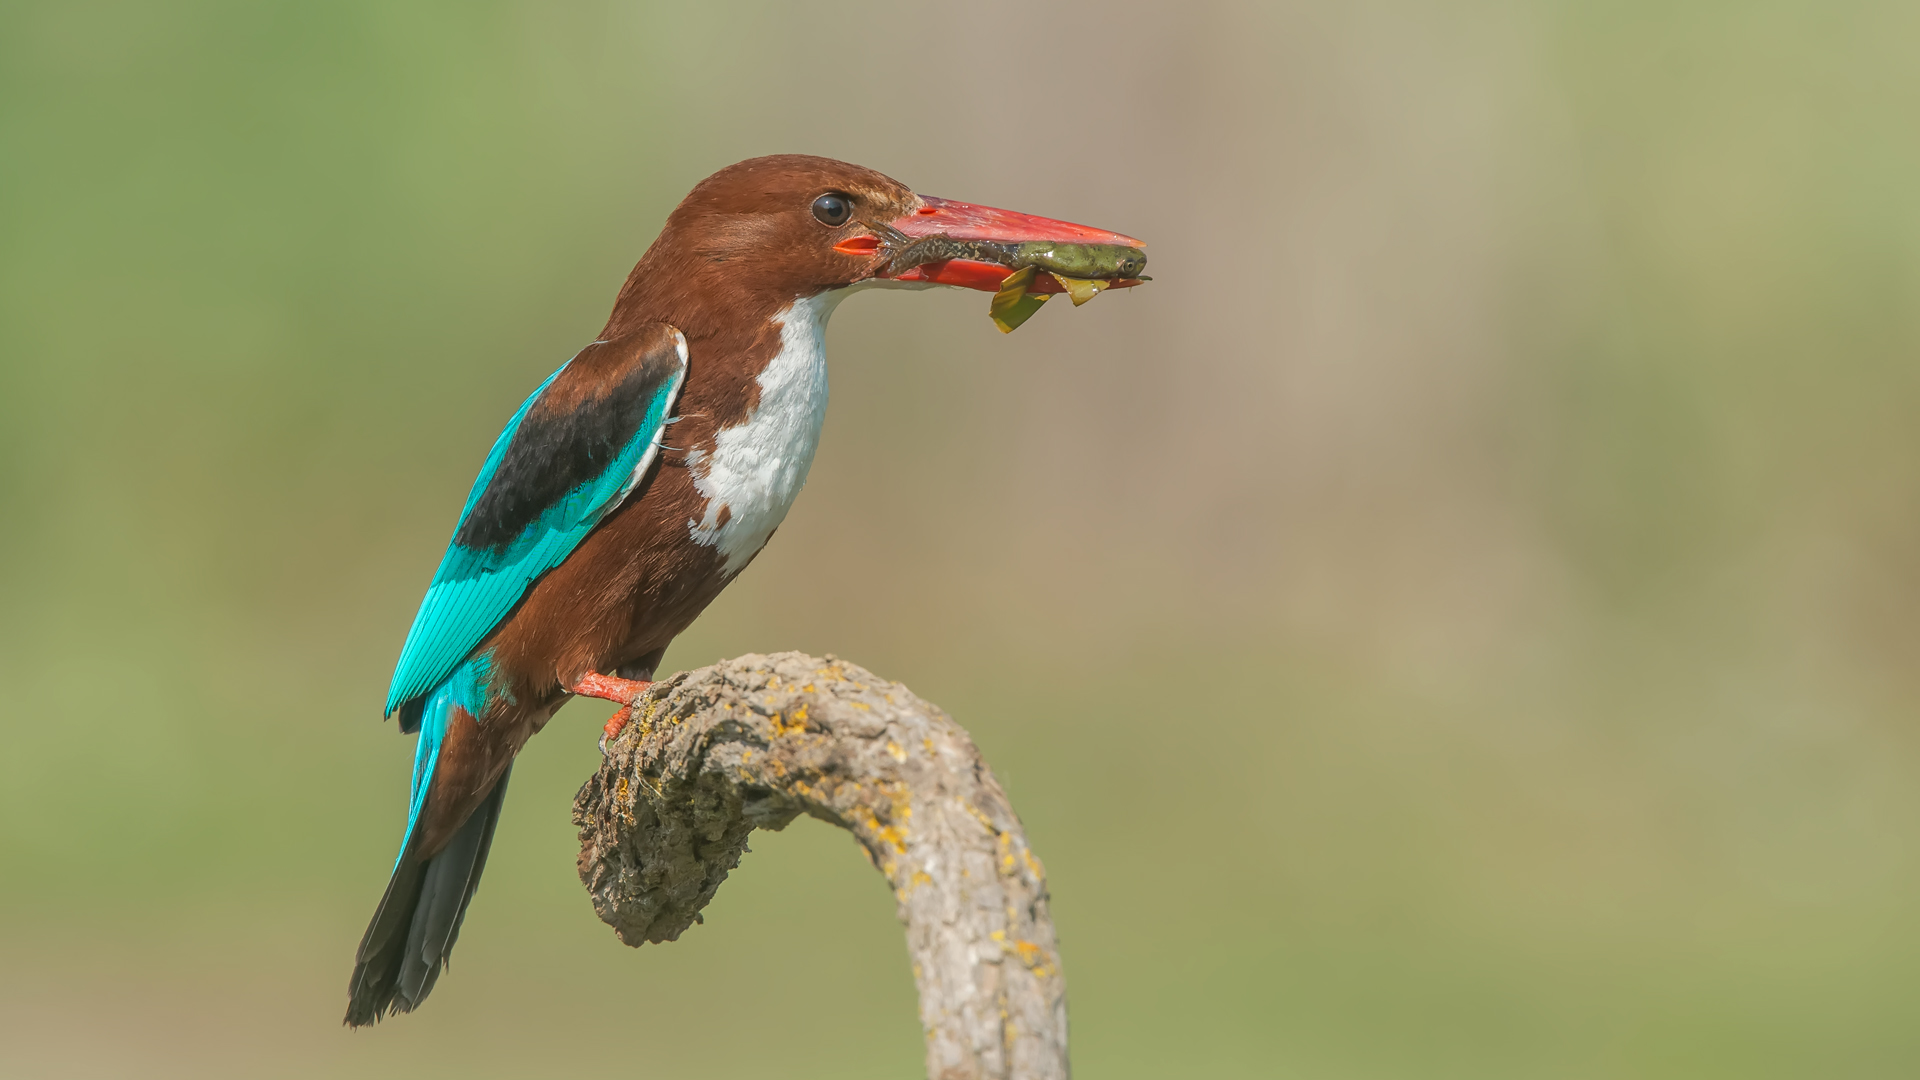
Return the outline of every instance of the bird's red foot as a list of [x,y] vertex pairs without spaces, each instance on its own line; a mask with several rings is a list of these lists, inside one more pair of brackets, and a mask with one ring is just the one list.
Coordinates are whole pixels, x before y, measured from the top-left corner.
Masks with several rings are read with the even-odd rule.
[[632,703],[653,684],[648,680],[632,680],[589,672],[569,689],[577,695],[618,702],[623,706],[607,721],[599,744],[603,754],[609,740],[616,738],[632,718]]

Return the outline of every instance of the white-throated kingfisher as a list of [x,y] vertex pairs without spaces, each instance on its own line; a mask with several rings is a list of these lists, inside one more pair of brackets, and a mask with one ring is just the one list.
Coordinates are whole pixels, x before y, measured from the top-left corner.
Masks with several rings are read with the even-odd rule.
[[[681,202],[621,288],[603,331],[534,391],[511,417],[483,463],[399,657],[385,708],[404,732],[419,732],[406,831],[388,887],[358,949],[345,1022],[356,1027],[420,1005],[444,966],[482,872],[516,752],[574,695],[631,703],[646,687],[668,646],[766,544],[806,480],[828,402],[823,333],[835,305],[859,287],[955,285],[997,292],[995,315],[1065,290],[1079,303],[1099,288],[1134,284],[1144,260],[1138,240],[1084,226],[923,196],[872,170],[818,157],[785,155],[743,161],[705,179]],[[606,737],[617,737],[628,709],[607,724]]]

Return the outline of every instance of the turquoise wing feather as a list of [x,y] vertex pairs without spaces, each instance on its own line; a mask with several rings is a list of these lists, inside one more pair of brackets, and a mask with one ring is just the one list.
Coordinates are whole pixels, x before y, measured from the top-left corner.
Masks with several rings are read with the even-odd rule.
[[687,371],[686,346],[681,334],[662,323],[615,341],[594,343],[556,371],[522,404],[494,444],[474,484],[450,544],[411,627],[393,676],[385,711],[388,715],[436,689],[502,621],[541,576],[561,563],[602,518],[626,498],[651,466]]

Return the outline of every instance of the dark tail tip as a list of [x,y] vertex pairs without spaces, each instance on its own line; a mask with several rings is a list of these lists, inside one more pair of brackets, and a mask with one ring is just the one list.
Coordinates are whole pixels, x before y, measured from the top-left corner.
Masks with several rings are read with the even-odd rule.
[[403,855],[360,944],[349,986],[350,1001],[343,1023],[355,1028],[373,1024],[388,1015],[410,1012],[424,1001],[447,962],[484,867],[504,799],[508,776],[504,774],[484,803],[470,817],[444,849],[423,862]]

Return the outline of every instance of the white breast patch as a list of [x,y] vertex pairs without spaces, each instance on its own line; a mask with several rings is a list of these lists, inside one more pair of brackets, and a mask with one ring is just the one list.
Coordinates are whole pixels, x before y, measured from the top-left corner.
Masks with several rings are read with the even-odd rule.
[[765,544],[788,511],[805,482],[823,424],[828,398],[824,335],[828,317],[850,290],[838,289],[794,302],[774,316],[780,330],[780,350],[758,377],[759,400],[746,421],[718,432],[711,452],[696,450],[688,454],[690,473],[697,490],[708,499],[703,518],[687,522],[694,542],[719,549],[727,576],[737,573]]

